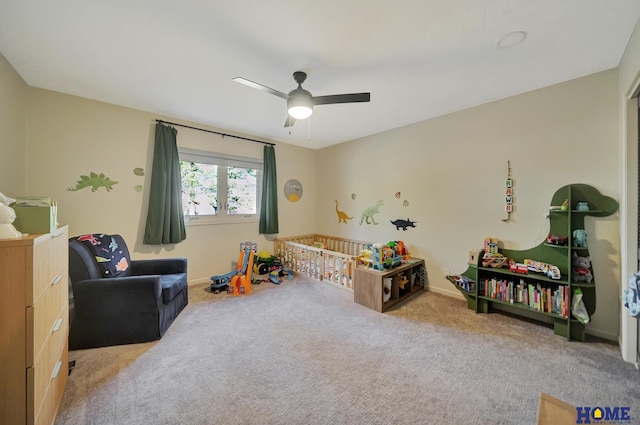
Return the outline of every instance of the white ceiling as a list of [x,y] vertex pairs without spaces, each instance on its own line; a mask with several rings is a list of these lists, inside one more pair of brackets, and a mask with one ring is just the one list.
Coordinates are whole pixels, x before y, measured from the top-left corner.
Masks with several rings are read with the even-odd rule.
[[[29,85],[161,114],[267,139],[314,148],[321,148],[611,68],[617,67],[640,13],[639,0],[267,0],[66,0],[52,1],[0,0],[0,51]],[[303,87],[316,96],[371,91],[371,102],[317,106],[310,121],[298,121],[293,128],[285,130],[286,100],[232,81],[238,75],[286,93],[297,87],[291,74],[298,69],[309,74]],[[526,41],[509,49],[497,49],[496,43],[502,35],[515,31],[526,31]]]

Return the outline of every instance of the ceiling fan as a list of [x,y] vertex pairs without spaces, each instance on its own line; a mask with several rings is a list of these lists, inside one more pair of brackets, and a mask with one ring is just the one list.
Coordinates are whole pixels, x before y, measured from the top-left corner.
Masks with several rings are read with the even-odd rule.
[[301,84],[306,80],[307,74],[301,71],[297,71],[293,73],[294,80],[298,83],[298,87],[287,94],[241,77],[236,77],[232,80],[250,87],[265,91],[282,98],[287,101],[287,107],[289,115],[284,126],[289,127],[293,126],[296,120],[300,120],[308,118],[312,114],[314,105],[362,102],[370,102],[370,93],[360,93],[344,94],[321,96],[312,96],[310,92],[302,88]]

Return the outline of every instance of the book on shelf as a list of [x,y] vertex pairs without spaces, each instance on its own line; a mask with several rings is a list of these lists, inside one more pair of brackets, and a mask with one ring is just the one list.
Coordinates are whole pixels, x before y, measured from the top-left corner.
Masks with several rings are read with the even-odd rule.
[[542,312],[561,315],[564,318],[568,318],[569,310],[569,290],[568,286],[560,285],[555,285],[551,283],[528,283],[521,279],[517,284],[513,280],[493,278],[486,278],[478,286],[479,295],[498,301],[513,304],[521,304],[527,306],[532,310]]

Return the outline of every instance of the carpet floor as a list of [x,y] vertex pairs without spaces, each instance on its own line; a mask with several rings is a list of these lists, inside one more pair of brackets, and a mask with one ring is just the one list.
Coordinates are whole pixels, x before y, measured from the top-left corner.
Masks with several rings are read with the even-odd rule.
[[603,341],[580,343],[556,336],[550,328],[499,314],[479,315],[466,308],[466,302],[426,291],[383,315],[354,303],[352,294],[319,282],[297,277],[278,286],[270,283],[255,285],[252,294],[235,297],[207,292],[208,285],[191,285],[189,304],[163,337],[155,342],[69,352],[76,365],[70,376],[55,424],[173,424],[412,424],[463,425],[536,424],[540,391],[577,406],[629,406],[633,424],[640,424],[640,373],[630,364],[623,361],[617,346]]

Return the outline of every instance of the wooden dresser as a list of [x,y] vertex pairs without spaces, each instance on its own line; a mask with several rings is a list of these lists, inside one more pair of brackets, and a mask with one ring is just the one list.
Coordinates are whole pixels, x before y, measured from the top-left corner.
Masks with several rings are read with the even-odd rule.
[[51,425],[54,421],[67,379],[68,371],[68,341],[69,317],[68,294],[68,225],[48,234],[30,235],[22,238],[0,240],[0,424],[36,424]]

